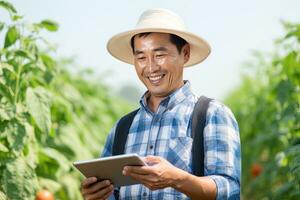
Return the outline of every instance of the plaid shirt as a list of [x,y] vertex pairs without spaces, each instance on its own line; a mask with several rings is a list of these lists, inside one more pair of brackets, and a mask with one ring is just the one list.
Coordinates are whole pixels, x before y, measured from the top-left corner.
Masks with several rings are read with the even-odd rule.
[[[194,107],[198,99],[190,90],[190,83],[186,80],[184,86],[174,92],[161,102],[156,113],[149,110],[146,103],[148,93],[145,93],[140,101],[141,107],[136,115],[130,128],[125,148],[125,153],[137,153],[141,156],[153,155],[162,157],[166,159],[175,166],[188,172],[192,173],[192,156],[191,151],[193,139],[191,137],[191,118]],[[241,160],[240,155],[240,141],[238,124],[229,108],[216,100],[212,100],[209,105],[206,124],[204,131],[204,149],[205,153],[204,168],[204,174],[215,181],[217,188],[217,199],[240,199]],[[132,199],[136,200],[143,199],[190,199],[184,194],[170,187],[158,190],[152,191],[140,184],[122,187],[120,188],[120,199]],[[116,124],[108,136],[102,155],[104,157],[112,155],[112,147]]]

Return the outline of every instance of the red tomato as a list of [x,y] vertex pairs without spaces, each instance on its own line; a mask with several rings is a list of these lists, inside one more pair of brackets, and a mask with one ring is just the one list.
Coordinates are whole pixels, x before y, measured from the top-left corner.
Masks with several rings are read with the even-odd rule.
[[52,193],[47,190],[42,190],[38,192],[37,191],[36,198],[35,200],[54,200],[54,197]]
[[263,167],[259,164],[256,163],[252,165],[251,168],[251,176],[254,178],[258,176],[262,173],[263,169]]

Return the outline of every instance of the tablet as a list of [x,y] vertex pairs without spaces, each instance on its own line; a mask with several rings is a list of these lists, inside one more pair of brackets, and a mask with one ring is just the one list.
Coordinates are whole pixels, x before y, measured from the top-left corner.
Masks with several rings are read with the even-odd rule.
[[141,157],[136,154],[123,154],[125,155],[120,155],[88,160],[82,161],[77,161],[72,164],[86,177],[96,177],[100,180],[110,180],[116,187],[136,184],[140,183],[129,176],[124,176],[122,173],[124,166],[142,166],[146,164]]

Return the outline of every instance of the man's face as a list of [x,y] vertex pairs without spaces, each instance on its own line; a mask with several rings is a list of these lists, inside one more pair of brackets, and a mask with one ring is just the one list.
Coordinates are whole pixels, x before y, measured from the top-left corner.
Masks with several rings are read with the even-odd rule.
[[149,33],[151,34],[142,37],[136,36],[134,39],[134,63],[137,74],[140,80],[142,81],[149,91],[151,95],[158,97],[164,97],[169,95],[170,93],[179,88],[183,85],[183,68],[184,64],[188,61],[190,52],[189,45],[185,45],[181,50],[181,53],[179,53],[176,47],[170,40],[170,34],[162,33]]

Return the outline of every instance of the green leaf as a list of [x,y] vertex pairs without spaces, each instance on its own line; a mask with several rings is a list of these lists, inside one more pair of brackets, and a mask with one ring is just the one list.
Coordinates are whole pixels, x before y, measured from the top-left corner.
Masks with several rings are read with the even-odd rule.
[[5,85],[2,87],[3,93],[5,93],[6,98],[10,99],[13,97],[14,93],[12,90],[12,88],[15,88],[15,82],[17,75],[15,71],[13,66],[7,63],[1,63],[0,61],[0,84],[1,84]]
[[0,22],[0,33],[2,31],[4,27],[4,23],[2,22]]
[[16,27],[17,26],[13,26],[9,28],[6,35],[5,40],[4,48],[6,48],[12,45],[19,39],[20,35]]
[[38,175],[44,177],[52,179],[57,179],[64,174],[68,172],[69,172],[70,166],[70,161],[65,158],[65,156],[56,150],[52,148],[47,147],[45,148],[40,148],[40,149],[38,153],[38,160],[39,164],[36,171],[37,171]]
[[7,200],[7,196],[1,191],[0,192],[0,200]]
[[62,186],[61,185],[61,184],[51,179],[40,177],[37,179],[39,180],[39,184],[40,184],[42,188],[45,188],[53,193],[54,193],[60,190]]
[[18,151],[23,150],[23,148],[26,143],[28,138],[26,126],[17,120],[12,120],[11,122],[10,120],[5,130],[5,134],[7,135],[7,138],[10,148],[14,150],[14,151]]
[[18,20],[23,18],[23,16],[17,15],[13,15],[12,18],[13,21],[18,21]]
[[0,69],[3,69],[1,70],[6,69],[7,69],[12,72],[14,71],[14,70],[13,66],[7,63],[2,63],[1,61],[0,65]]
[[[87,148],[85,148],[82,142],[83,140],[83,138],[77,137],[73,137],[74,133],[79,130],[77,129],[75,125],[70,125],[66,126],[62,126],[60,132],[56,138],[55,139],[56,144],[62,152],[68,152],[67,156],[72,156],[74,159],[79,160],[84,159],[88,157],[92,157],[91,153],[89,152]],[[90,145],[89,148],[91,148]]]
[[294,182],[288,182],[283,184],[276,190],[275,194],[274,194],[276,198],[274,199],[285,199],[282,197],[286,197],[286,194],[292,189],[295,184]]
[[70,176],[69,174],[65,174],[64,176],[60,177],[60,180],[65,189],[66,195],[68,198],[69,199],[82,199],[82,194],[80,192],[80,183],[78,182],[78,178],[74,178],[74,176]]
[[33,168],[36,168],[38,163],[37,148],[37,143],[31,143],[27,145],[24,148],[24,154],[26,153],[28,154],[24,155],[29,166]]
[[50,102],[49,97],[49,95],[46,90],[41,87],[36,87],[38,88],[28,88],[26,92],[26,104],[30,114],[32,116],[36,123],[39,129],[45,133],[49,134],[51,127]]
[[66,98],[67,99],[72,102],[77,103],[81,101],[82,97],[80,93],[76,87],[70,84],[66,83],[66,84],[63,85],[65,86],[62,86],[61,90],[63,94]]
[[44,28],[50,31],[57,31],[58,29],[58,25],[59,27],[58,23],[55,22],[51,20],[44,20],[40,22],[40,25]]
[[13,98],[14,94],[11,88],[0,82],[0,97],[3,96],[7,98],[11,103],[13,102]]
[[11,13],[17,13],[17,12],[13,5],[12,4],[5,1],[0,1],[0,7],[2,7]]
[[30,56],[30,53],[24,50],[17,50],[13,53],[17,56],[21,56],[19,57],[27,58],[31,60],[34,60],[34,58],[31,54]]
[[43,154],[47,156],[57,162],[62,170],[67,171],[70,169],[70,164],[68,163],[70,163],[63,154],[56,150],[52,148],[48,148],[46,147],[41,150]]
[[7,147],[3,144],[0,143],[0,151],[4,152],[8,152],[9,151]]
[[1,186],[9,199],[14,199],[31,200],[35,198],[35,193],[37,192],[38,188],[38,183],[36,175],[33,169],[29,167],[24,159],[24,158],[21,157],[7,162],[6,167],[3,172],[3,181]]
[[0,104],[0,121],[9,120],[11,120],[14,116],[14,107],[10,105],[6,104]]
[[31,73],[39,71],[45,72],[46,70],[46,68],[42,62],[37,62],[34,61],[30,62],[24,65],[23,68],[23,72],[28,73],[28,72]]
[[49,55],[45,54],[40,54],[40,57],[45,66],[50,70],[53,70],[55,68],[56,64],[56,63]]

